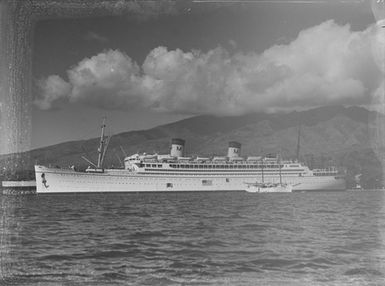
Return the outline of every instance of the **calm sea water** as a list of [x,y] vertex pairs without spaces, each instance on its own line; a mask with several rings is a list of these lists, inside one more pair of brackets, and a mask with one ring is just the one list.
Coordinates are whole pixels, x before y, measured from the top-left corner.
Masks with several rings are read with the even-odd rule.
[[4,285],[247,285],[385,285],[385,193],[378,191],[366,192],[267,194],[252,194],[240,192],[196,193],[166,193],[59,195],[2,196],[1,272]]

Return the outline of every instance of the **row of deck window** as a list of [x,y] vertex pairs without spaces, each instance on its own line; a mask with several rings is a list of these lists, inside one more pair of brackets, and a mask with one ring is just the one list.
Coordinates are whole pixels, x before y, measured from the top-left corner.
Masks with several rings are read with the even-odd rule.
[[[137,172],[140,174],[148,174],[152,171],[154,171],[150,174],[157,175],[165,175],[172,176],[170,175],[191,176],[202,176],[202,173],[203,172],[171,172],[174,170],[162,170],[162,171],[155,169],[145,169],[144,172]],[[238,175],[247,176],[253,176],[257,175],[262,176],[262,172],[255,172],[248,170],[242,170],[232,171],[221,173],[217,173],[220,171],[213,170],[209,170],[209,172],[206,172],[214,176],[226,174],[226,176],[240,176]],[[293,172],[281,172],[282,177],[283,176],[303,176],[307,174],[305,173]],[[277,172],[267,172],[266,171],[265,176],[278,176]],[[163,172],[163,171],[167,171],[168,172]]]
[[[227,165],[217,165],[201,164],[203,165],[197,164],[184,165],[174,164],[170,164],[171,169],[172,168],[176,168],[195,169],[249,169],[276,168],[276,169],[280,168],[280,166],[278,165],[234,165],[229,164]],[[141,167],[152,168],[162,168],[162,164],[142,164]],[[285,166],[281,164],[281,169]]]

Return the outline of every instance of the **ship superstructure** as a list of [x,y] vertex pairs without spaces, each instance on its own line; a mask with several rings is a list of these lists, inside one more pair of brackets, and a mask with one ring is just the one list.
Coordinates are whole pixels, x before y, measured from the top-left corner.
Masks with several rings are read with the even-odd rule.
[[42,166],[35,166],[37,186],[37,193],[91,192],[146,192],[169,191],[245,191],[245,183],[249,182],[262,181],[266,183],[276,183],[281,182],[292,185],[294,191],[339,190],[345,190],[345,177],[340,176],[336,168],[312,170],[300,162],[280,160],[277,156],[250,156],[245,158],[241,156],[241,143],[233,141],[229,142],[227,156],[203,157],[189,157],[184,155],[185,143],[184,139],[174,138],[171,142],[171,149],[169,154],[135,154],[124,158],[124,169],[102,169],[102,162],[98,159],[98,165],[81,172],[70,169],[50,168]]

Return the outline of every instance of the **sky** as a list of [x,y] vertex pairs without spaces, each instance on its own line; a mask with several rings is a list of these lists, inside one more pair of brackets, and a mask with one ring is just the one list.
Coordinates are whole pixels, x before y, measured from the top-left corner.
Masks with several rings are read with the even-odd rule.
[[34,103],[32,117],[32,147],[36,148],[67,141],[98,137],[101,119],[106,115],[110,133],[149,128],[188,117],[206,114],[221,116],[235,116],[255,112],[285,112],[295,110],[303,110],[326,105],[367,105],[374,101],[381,88],[378,63],[375,56],[373,41],[376,35],[375,20],[368,1],[327,1],[257,1],[211,2],[170,1],[161,7],[131,7],[130,13],[112,17],[101,17],[77,19],[51,19],[38,22],[35,30],[33,58]]

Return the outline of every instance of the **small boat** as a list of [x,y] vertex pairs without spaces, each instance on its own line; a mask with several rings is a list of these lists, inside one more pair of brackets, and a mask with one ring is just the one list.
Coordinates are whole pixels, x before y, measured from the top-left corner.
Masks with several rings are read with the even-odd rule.
[[283,193],[292,192],[293,187],[289,184],[273,183],[260,183],[256,182],[258,183],[244,183],[248,186],[245,189],[246,192],[255,193]]
[[261,183],[257,182],[253,183],[244,183],[248,186],[245,188],[246,192],[255,193],[283,193],[292,192],[293,186],[289,184],[286,184],[282,183],[281,168],[280,155],[279,158],[279,162],[278,160],[279,168],[279,174],[280,182],[278,183],[265,183],[264,180],[263,166],[262,169],[262,181]]

